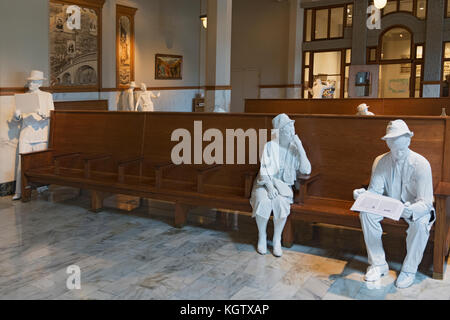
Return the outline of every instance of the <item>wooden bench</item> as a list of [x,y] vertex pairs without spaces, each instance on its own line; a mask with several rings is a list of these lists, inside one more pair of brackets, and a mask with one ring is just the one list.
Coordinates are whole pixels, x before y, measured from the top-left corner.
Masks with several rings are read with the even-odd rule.
[[54,106],[56,111],[108,111],[108,100],[86,100],[82,101],[55,101]]
[[[203,132],[210,128],[217,128],[225,135],[226,129],[270,129],[274,114],[162,113],[98,112],[52,112],[50,150],[22,155],[23,192],[22,200],[30,200],[30,186],[41,183],[71,186],[92,191],[91,207],[93,211],[100,211],[105,194],[122,194],[175,202],[175,225],[179,227],[185,224],[189,209],[196,206],[251,212],[249,198],[254,178],[259,168],[259,164],[187,165],[177,166],[171,163],[171,151],[178,141],[171,141],[172,132],[182,127],[191,133],[194,151],[194,121],[202,121]],[[366,117],[330,115],[291,115],[312,165],[313,173],[308,176],[300,176],[297,182],[297,192],[283,236],[283,245],[288,246],[293,244],[294,234],[293,221],[300,220],[361,228],[358,214],[349,210],[353,202],[352,191],[360,187],[369,179],[374,158],[388,151],[385,142],[380,139],[385,133],[387,123],[396,118],[384,116]],[[450,194],[450,117],[423,117],[407,116],[403,118],[415,134],[410,148],[425,156],[431,164],[436,202],[437,218],[429,241],[434,247],[434,278],[442,278],[449,243],[450,209],[447,199]],[[384,219],[385,232],[405,232],[406,223]],[[211,142],[202,142],[203,149]],[[235,145],[235,159],[238,153]]]
[[351,99],[246,99],[245,104],[245,113],[279,113],[302,114],[329,114],[352,115],[356,114],[356,109],[359,104],[365,103],[370,107],[369,110],[377,115],[396,115],[439,116],[442,112],[442,108],[446,108],[447,115],[450,115],[450,98],[405,98],[363,99],[353,98]]

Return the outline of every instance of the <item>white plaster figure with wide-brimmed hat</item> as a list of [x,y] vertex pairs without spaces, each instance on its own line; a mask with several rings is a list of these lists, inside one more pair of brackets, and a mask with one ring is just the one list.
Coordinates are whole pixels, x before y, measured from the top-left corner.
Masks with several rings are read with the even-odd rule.
[[[433,190],[431,166],[425,157],[409,149],[413,133],[402,119],[389,122],[386,131],[386,135],[382,137],[391,151],[377,157],[373,166],[372,174],[368,191],[400,200],[406,206],[401,216],[409,225],[406,238],[407,253],[402,266],[401,271],[396,281],[396,287],[401,288],[406,288],[412,285],[430,235],[430,230],[435,220],[435,214],[433,204]],[[382,241],[383,230],[381,226],[382,216],[361,211],[360,216],[368,257],[369,266],[365,275],[365,280],[370,282],[377,281],[390,270],[386,261]],[[353,193],[355,200],[367,190],[357,188]]]
[[311,171],[311,166],[301,141],[295,132],[294,121],[289,118],[286,114],[279,114],[272,120],[272,124],[274,131],[274,136],[272,140],[266,143],[261,157],[260,170],[254,182],[250,200],[251,205],[253,209],[252,215],[256,221],[258,229],[258,240],[257,249],[258,253],[263,254],[267,253],[267,240],[266,231],[269,218],[273,214],[274,227],[273,240],[273,254],[278,257],[282,256],[281,237],[287,218],[290,213],[290,206],[293,202],[293,192],[292,187],[297,177],[297,172],[308,175]]
[[368,104],[363,103],[357,106],[357,111],[356,115],[373,115],[375,114],[369,111],[368,112],[369,106],[366,105]]
[[41,91],[40,88],[46,79],[43,72],[38,70],[33,70],[28,78],[27,77],[29,92],[24,94],[15,94],[16,110],[13,119],[15,121],[21,122],[21,126],[19,138],[19,156],[18,166],[16,172],[16,190],[12,200],[17,200],[21,198],[21,163],[20,154],[44,150],[48,147],[49,127],[50,113],[54,108],[53,98],[50,93]]

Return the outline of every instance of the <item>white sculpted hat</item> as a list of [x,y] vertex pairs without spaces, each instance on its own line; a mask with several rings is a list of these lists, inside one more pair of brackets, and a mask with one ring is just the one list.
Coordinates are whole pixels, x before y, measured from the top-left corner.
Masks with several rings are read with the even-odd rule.
[[135,82],[136,81],[132,81],[131,83],[130,81],[130,88],[137,88],[137,86]]
[[46,78],[44,78],[44,73],[41,71],[36,70],[32,70],[29,78],[26,79],[31,81],[36,80],[46,80]]
[[357,111],[361,112],[368,109],[369,107],[364,103],[360,104],[357,108]]
[[293,122],[294,124],[295,120],[291,120],[286,114],[283,113],[278,115],[272,120],[272,123],[273,129],[280,129],[289,123]]
[[406,134],[410,136],[411,138],[414,134],[414,133],[410,131],[406,123],[402,120],[397,120],[389,122],[389,123],[386,130],[386,135],[380,139],[385,140],[391,138],[395,138]]

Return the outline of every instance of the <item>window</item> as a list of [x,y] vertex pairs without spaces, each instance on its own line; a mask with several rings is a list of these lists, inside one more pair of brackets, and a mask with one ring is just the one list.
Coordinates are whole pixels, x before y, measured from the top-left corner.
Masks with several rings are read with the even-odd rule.
[[[443,48],[444,46],[443,60],[442,75],[443,73],[442,80],[444,81],[442,86],[441,87],[442,92],[441,96],[445,97],[449,97],[450,96],[449,92],[450,74],[450,42],[445,42]],[[446,78],[449,77],[449,79]]]
[[[333,51],[321,51],[317,52],[307,51],[303,52],[303,75],[302,77],[305,88],[312,88],[315,80],[320,78],[324,84],[326,82],[334,84],[334,94],[332,89],[328,94],[332,94],[334,98],[348,97],[348,84],[349,70],[351,62],[351,49],[341,49]],[[313,98],[308,90],[309,89],[304,89],[302,93],[302,98]]]
[[445,13],[446,11],[446,17],[449,18],[450,16],[450,0],[446,0],[446,8]]
[[[388,0],[387,4],[382,10],[382,16],[397,12],[402,12],[411,14],[418,18],[422,20],[426,19],[427,5],[427,0]],[[450,2],[450,0],[445,1]],[[373,0],[371,3],[373,4]]]
[[314,8],[305,10],[305,15],[304,19],[305,23],[304,30],[304,41],[306,42],[318,40],[334,39],[343,38],[344,34],[344,27],[352,27],[353,19],[353,4],[347,4],[345,5]]
[[377,47],[371,47],[367,48],[367,62],[370,63],[377,63]]
[[412,39],[411,34],[407,29],[396,27],[389,30],[383,34],[381,41],[381,60],[396,60],[411,59],[411,47]]

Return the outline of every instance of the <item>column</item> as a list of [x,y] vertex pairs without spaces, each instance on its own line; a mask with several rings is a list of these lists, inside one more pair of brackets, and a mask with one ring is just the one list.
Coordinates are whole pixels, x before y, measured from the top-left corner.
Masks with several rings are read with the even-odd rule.
[[445,7],[444,0],[435,0],[431,1],[428,1],[426,27],[426,40],[424,68],[423,97],[440,97],[440,85],[442,74],[442,53],[443,39],[444,17],[444,13]]
[[207,15],[208,23],[206,45],[206,75],[205,80],[206,84],[205,105],[206,112],[229,112],[231,100],[230,71],[231,73],[231,37],[232,15],[232,0],[207,0]]
[[351,65],[365,65],[366,63],[367,32],[367,16],[368,0],[360,0],[354,1],[353,14],[352,41]]
[[300,6],[300,0],[290,0],[289,34],[288,64],[288,87],[286,91],[286,97],[289,99],[297,99],[301,97],[302,83],[301,74],[302,76],[302,50],[304,19],[304,10]]

